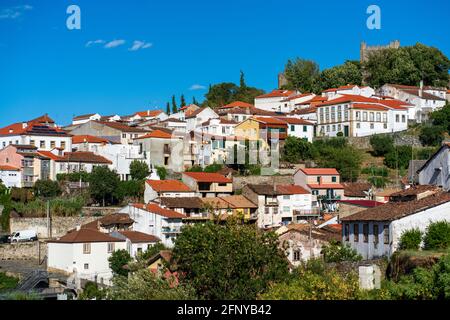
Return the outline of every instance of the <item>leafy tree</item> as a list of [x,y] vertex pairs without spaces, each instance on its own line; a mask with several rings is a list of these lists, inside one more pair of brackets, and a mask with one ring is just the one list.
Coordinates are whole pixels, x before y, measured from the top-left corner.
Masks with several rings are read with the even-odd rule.
[[450,103],[446,103],[446,105],[442,108],[433,112],[429,116],[433,126],[437,126],[442,128],[442,129],[450,134]]
[[137,160],[133,160],[130,164],[130,174],[133,180],[143,180],[147,178],[150,174],[150,170],[148,166],[145,162]]
[[141,257],[144,259],[148,259],[152,257],[156,254],[160,252],[160,251],[167,250],[167,249],[164,244],[160,243],[158,243],[148,248],[145,252],[141,253]]
[[388,167],[392,169],[407,169],[409,165],[409,160],[413,159],[412,158],[412,146],[408,146],[404,145],[406,146],[398,146],[396,147],[385,155],[384,164]]
[[284,279],[288,273],[286,257],[278,247],[278,239],[275,233],[259,231],[255,226],[238,224],[229,222],[225,225],[210,223],[196,224],[184,227],[183,232],[177,237],[173,251],[173,257],[178,267],[179,274],[183,275],[182,279],[193,286],[201,298],[208,299],[255,299],[258,294],[262,293],[267,289],[270,282]]
[[327,268],[319,261],[312,261],[315,265],[313,269],[307,266],[301,266],[293,272],[292,276],[288,281],[284,282],[273,283],[267,293],[260,294],[260,300],[353,300],[358,299],[362,296],[359,288],[358,277],[355,272],[351,272],[344,275],[340,274],[336,269],[331,268]]
[[93,168],[90,176],[89,187],[89,191],[92,197],[93,198],[98,201],[102,201],[104,207],[108,200],[110,203],[114,203],[114,193],[118,186],[120,181],[119,177],[116,172],[111,170],[105,166],[97,166]]
[[433,249],[447,249],[450,245],[450,223],[445,221],[440,221],[429,224],[426,230],[424,237],[424,249],[428,250]]
[[113,285],[108,294],[108,299],[115,300],[192,300],[196,299],[195,291],[189,284],[179,284],[173,277],[168,279],[163,277],[160,277],[156,274],[145,268],[144,268],[130,274],[129,277],[117,276],[113,278]]
[[145,185],[144,184],[145,182],[141,180],[131,180],[129,181],[119,181],[117,188],[114,192],[114,197],[119,201],[121,201],[126,198],[131,198],[138,202],[143,198]]
[[161,180],[165,180],[168,174],[166,168],[161,166],[156,166],[157,173],[160,179]]
[[351,146],[347,146],[343,148],[334,148],[330,147],[323,149],[319,152],[320,156],[317,160],[319,162],[320,166],[332,168],[336,168],[339,172],[343,181],[356,181],[360,173],[362,160],[362,156],[360,151],[355,148]]
[[113,272],[114,275],[123,276],[127,276],[129,271],[123,267],[126,265],[132,260],[132,258],[128,252],[127,250],[117,250],[112,253],[112,254],[108,259],[110,268]]
[[439,126],[425,126],[421,128],[421,132],[420,133],[419,138],[422,144],[428,146],[436,146],[441,145],[441,144],[444,139],[443,131],[444,133],[445,131],[444,127]]
[[245,76],[243,71],[241,69],[240,74],[240,88],[242,89],[247,87],[245,81]]
[[400,239],[400,246],[399,244],[400,249],[405,250],[418,250],[420,247],[421,242],[423,233],[418,229],[417,228],[415,229],[407,230],[402,233]]
[[35,183],[34,187],[34,191],[37,196],[42,197],[55,197],[61,194],[61,190],[57,181],[47,180],[37,180]]
[[322,90],[333,88],[350,84],[361,85],[362,81],[362,77],[361,66],[359,61],[347,61],[341,65],[335,66],[331,68],[323,70],[320,74],[320,78],[319,83],[321,91]]
[[321,252],[324,258],[324,261],[328,263],[333,262],[337,262],[350,261],[354,262],[362,260],[362,256],[357,253],[357,251],[352,248],[348,245],[344,245],[336,241],[332,241],[327,245],[323,246]]
[[394,149],[394,141],[392,137],[388,135],[374,135],[370,137],[370,143],[372,147],[374,156],[380,157],[385,155]]
[[316,151],[313,145],[307,141],[303,139],[291,136],[288,136],[285,141],[283,152],[283,160],[287,161],[291,163],[298,163],[302,160],[314,159],[316,155]]
[[297,58],[294,60],[289,60],[285,66],[284,74],[288,82],[284,88],[294,90],[299,90],[303,92],[310,92],[317,91],[315,87],[317,80],[319,76],[319,68],[318,64],[313,61]]
[[98,300],[102,300],[106,298],[106,290],[100,289],[96,283],[90,281],[85,284],[83,291],[78,297],[79,300],[94,300],[92,299]]
[[176,113],[178,112],[178,108],[176,102],[175,95],[173,95],[172,98],[172,113]]

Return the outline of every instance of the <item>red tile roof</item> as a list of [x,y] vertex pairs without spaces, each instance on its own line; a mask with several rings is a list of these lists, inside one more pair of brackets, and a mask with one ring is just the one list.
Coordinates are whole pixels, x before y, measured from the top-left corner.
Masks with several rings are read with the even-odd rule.
[[297,185],[276,185],[276,191],[281,195],[286,195],[305,194],[309,194],[311,193],[302,187]]
[[382,202],[375,201],[373,200],[340,200],[339,202],[341,203],[355,205],[357,206],[369,208],[379,206],[385,204]]
[[182,182],[177,180],[147,180],[146,183],[151,186],[154,191],[159,192],[192,192],[192,190],[186,185]]
[[186,216],[175,211],[167,209],[162,208],[156,204],[148,203],[150,204],[145,204],[135,203],[137,204],[132,204],[133,207],[153,213],[168,218],[186,218]]
[[72,138],[72,142],[73,144],[88,143],[109,143],[110,141],[106,139],[100,137],[89,135],[74,135]]
[[281,101],[286,102],[284,101],[289,101],[302,98],[310,96],[315,94],[312,93],[302,93],[304,94],[299,94],[290,96],[287,98]]
[[340,90],[348,90],[352,89],[357,86],[355,85],[348,85],[344,86],[341,86],[337,88],[332,88],[322,91],[325,92],[334,92]]
[[44,115],[39,117],[31,120],[28,122],[33,123],[38,123],[45,124],[43,123],[53,124],[56,122],[46,114]]
[[47,241],[50,243],[81,243],[102,242],[124,242],[125,240],[113,237],[109,235],[93,229],[87,228],[80,228],[82,229],[70,232],[63,236],[55,240]]
[[127,238],[133,243],[154,243],[162,241],[157,237],[153,235],[148,234],[136,231],[120,231],[118,232]]
[[148,132],[148,130],[146,130],[136,127],[132,127],[125,124],[116,122],[100,121],[95,121],[95,122],[123,132],[127,132],[142,133]]
[[158,130],[155,130],[150,133],[140,137],[136,138],[137,139],[157,138],[162,139],[170,139],[172,138],[172,134],[165,132],[161,130],[157,129]]
[[183,172],[183,174],[189,177],[190,177],[198,182],[202,182],[221,183],[231,183],[232,181],[233,180],[227,178],[224,176],[217,173],[196,172]]
[[63,158],[57,155],[56,155],[50,151],[47,151],[39,150],[36,152],[41,155],[52,160],[62,160]]
[[164,111],[158,110],[146,110],[148,111],[143,111],[137,112],[133,115],[139,115],[141,117],[155,117],[162,113]]
[[0,171],[20,171],[20,168],[8,165],[0,165]]
[[255,107],[252,104],[240,101],[234,101],[220,108],[230,108],[239,107],[246,108]]
[[277,118],[271,117],[253,117],[251,118],[257,121],[265,124],[278,125],[286,125],[286,122]]
[[354,103],[352,106],[353,109],[359,109],[370,110],[385,111],[390,109],[388,107],[377,104],[370,104],[358,103]]
[[307,121],[303,119],[298,118],[286,117],[275,117],[278,119],[286,122],[289,124],[306,125],[315,125],[311,122]]
[[94,113],[90,114],[88,114],[76,116],[72,119],[74,120],[81,120],[88,119],[92,116],[96,114]]
[[287,97],[295,93],[295,91],[287,90],[273,90],[272,92],[255,97],[258,99],[261,98],[265,98],[282,97]]
[[17,123],[4,127],[0,129],[0,135],[30,135],[51,136],[65,136],[69,137],[70,135],[65,131],[53,126],[48,126],[44,124],[37,122],[27,122],[24,127],[24,123]]
[[104,157],[99,155],[97,155],[92,152],[66,152],[63,157],[59,157],[56,161],[61,162],[79,162],[84,163],[105,164],[112,164],[112,162]]
[[332,168],[300,168],[301,171],[308,175],[339,175],[339,173],[336,169]]

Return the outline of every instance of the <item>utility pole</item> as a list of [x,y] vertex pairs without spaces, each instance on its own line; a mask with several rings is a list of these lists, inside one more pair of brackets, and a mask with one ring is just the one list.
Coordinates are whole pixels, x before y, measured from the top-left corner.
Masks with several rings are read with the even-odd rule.
[[47,237],[50,239],[52,236],[51,231],[51,227],[50,210],[50,200],[47,199],[47,206],[46,210],[47,214]]

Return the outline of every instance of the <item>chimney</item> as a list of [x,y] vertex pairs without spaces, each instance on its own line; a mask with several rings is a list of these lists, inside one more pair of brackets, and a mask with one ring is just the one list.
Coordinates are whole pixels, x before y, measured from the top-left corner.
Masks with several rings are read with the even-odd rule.
[[81,226],[79,224],[78,226],[77,224],[76,231],[80,231],[81,230]]
[[151,115],[150,114],[150,110],[147,110],[147,116]]
[[25,128],[29,125],[25,122],[22,123],[22,128]]

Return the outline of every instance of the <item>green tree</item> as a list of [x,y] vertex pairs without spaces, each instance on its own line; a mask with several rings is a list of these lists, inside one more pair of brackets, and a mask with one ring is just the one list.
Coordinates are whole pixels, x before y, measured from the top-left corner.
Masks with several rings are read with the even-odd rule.
[[270,282],[283,280],[288,273],[286,258],[278,247],[278,239],[275,233],[259,231],[255,226],[238,224],[229,222],[225,225],[210,223],[196,224],[184,227],[183,232],[177,237],[173,251],[173,257],[178,267],[179,274],[183,275],[182,279],[194,287],[201,298],[210,299],[255,299],[257,295],[263,292],[267,289]]
[[180,108],[184,107],[185,105],[186,107],[186,103],[184,95],[182,93],[180,100]]
[[419,138],[422,144],[426,146],[437,146],[441,145],[441,144],[444,139],[444,135],[442,134],[446,131],[443,127],[439,126],[433,126],[425,126],[421,128],[421,132],[420,133]]
[[129,271],[123,267],[128,264],[128,263],[132,261],[132,257],[130,255],[127,250],[117,250],[112,253],[112,254],[108,259],[110,268],[113,272],[114,275],[123,276],[127,276]]
[[215,173],[219,171],[223,168],[223,165],[214,162],[214,163],[205,167],[203,171],[206,172],[211,173]]
[[129,277],[119,276],[115,276],[113,279],[113,285],[108,294],[108,299],[115,300],[196,300],[195,290],[187,284],[179,284],[173,277],[168,279],[161,277],[147,269],[144,268],[130,274]]
[[283,152],[283,160],[287,161],[291,163],[298,163],[302,160],[314,159],[316,155],[316,151],[311,143],[303,139],[291,136],[288,136],[285,141]]
[[240,74],[240,89],[243,89],[247,87],[246,85],[244,72],[241,69]]
[[312,92],[317,91],[315,87],[319,76],[319,68],[318,64],[313,61],[297,58],[294,60],[289,60],[285,66],[284,74],[287,80],[286,89],[297,90],[304,92]]
[[159,176],[160,180],[165,180],[168,174],[167,171],[168,170],[164,167],[160,166],[156,166],[157,174]]
[[331,88],[335,88],[346,85],[350,84],[357,85],[361,85],[362,81],[362,75],[361,66],[359,61],[346,61],[344,64],[332,67],[333,68],[326,69],[321,72],[319,81],[320,89],[323,90]]
[[143,199],[144,192],[145,186],[144,181],[140,180],[131,180],[129,181],[119,181],[118,185],[116,189],[113,194],[114,194],[114,198],[116,198],[119,202],[126,198],[130,198],[134,200],[136,202],[138,202]]
[[105,166],[97,166],[93,168],[90,177],[89,186],[89,190],[91,197],[97,201],[102,201],[103,207],[107,203],[114,203],[114,193],[118,186],[120,181],[119,177],[116,172],[111,170]]
[[322,247],[321,253],[323,254],[324,261],[328,263],[337,262],[350,261],[354,262],[362,260],[362,256],[358,254],[356,250],[352,249],[348,244],[344,245],[336,241],[330,241],[330,243]]
[[100,289],[96,283],[88,281],[85,285],[83,291],[78,297],[79,300],[94,300],[92,299],[98,300],[102,300],[106,298],[106,290]]
[[175,95],[173,95],[172,98],[172,113],[174,113],[174,114],[178,112],[178,108],[176,102]]
[[388,167],[392,169],[407,169],[409,166],[409,162],[412,158],[412,154],[413,150],[411,146],[405,146],[407,145],[403,146],[398,146],[396,147],[385,155],[384,164]]
[[130,174],[133,180],[143,180],[147,178],[150,174],[150,170],[148,166],[145,162],[137,160],[133,160],[130,164],[129,168],[130,170]]
[[166,107],[166,111],[167,115],[170,115],[171,113],[170,103],[168,102],[167,101]]
[[39,196],[40,197],[55,197],[61,194],[61,189],[57,181],[47,180],[37,180],[33,188],[34,188],[35,195]]
[[192,103],[193,104],[198,105],[199,104],[195,97],[196,96],[193,96]]
[[380,157],[385,155],[394,149],[394,141],[392,137],[388,135],[374,135],[370,137],[370,143],[372,147],[374,156]]
[[450,103],[447,103],[444,107],[431,113],[430,116],[430,120],[432,121],[432,125],[434,126],[441,127],[443,131],[447,131],[450,135]]
[[0,196],[6,194],[8,190],[6,186],[3,183],[1,179],[0,182]]

